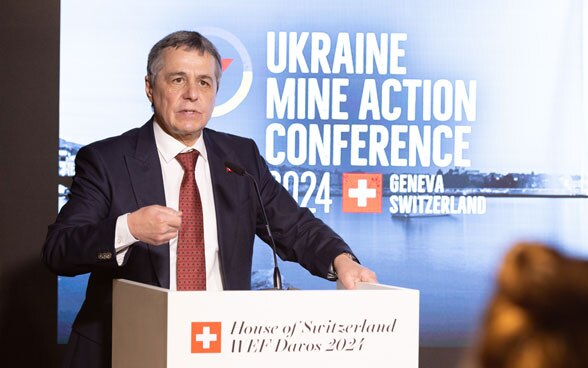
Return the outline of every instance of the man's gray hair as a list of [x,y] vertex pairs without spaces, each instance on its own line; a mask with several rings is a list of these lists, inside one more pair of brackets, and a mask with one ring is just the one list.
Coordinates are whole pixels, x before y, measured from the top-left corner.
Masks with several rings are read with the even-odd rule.
[[168,35],[155,44],[149,53],[147,65],[147,75],[151,84],[153,84],[159,72],[163,67],[162,53],[167,48],[172,47],[177,49],[182,48],[194,49],[198,51],[202,54],[208,53],[214,57],[216,63],[215,76],[217,83],[217,89],[220,82],[222,71],[222,64],[220,55],[214,44],[200,33],[193,31],[178,31]]

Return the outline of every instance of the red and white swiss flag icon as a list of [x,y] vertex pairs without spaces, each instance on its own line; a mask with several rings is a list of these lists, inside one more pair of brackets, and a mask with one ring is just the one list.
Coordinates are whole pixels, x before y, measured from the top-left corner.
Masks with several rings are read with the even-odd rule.
[[192,322],[191,331],[191,353],[221,353],[221,333],[222,329],[221,322]]
[[342,198],[343,212],[354,213],[382,213],[382,174],[356,173],[343,173],[343,196]]

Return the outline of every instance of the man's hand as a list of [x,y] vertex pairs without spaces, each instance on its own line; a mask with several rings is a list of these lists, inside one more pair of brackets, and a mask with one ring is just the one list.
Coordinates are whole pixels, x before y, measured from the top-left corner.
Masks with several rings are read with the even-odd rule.
[[166,243],[177,235],[179,229],[181,224],[181,212],[170,208],[158,205],[151,205],[140,209],[127,215],[127,221],[129,230],[133,236],[143,242],[154,245],[161,245]]
[[333,262],[333,265],[338,278],[346,289],[355,289],[356,283],[361,282],[377,283],[376,273],[367,268],[362,266],[353,260],[346,254],[339,254]]

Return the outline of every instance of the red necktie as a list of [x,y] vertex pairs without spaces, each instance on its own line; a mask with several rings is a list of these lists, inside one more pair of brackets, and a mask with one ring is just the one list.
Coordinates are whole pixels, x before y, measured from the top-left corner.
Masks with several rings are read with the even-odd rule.
[[182,217],[181,224],[178,236],[177,253],[177,290],[206,290],[206,274],[204,244],[204,236],[202,206],[199,192],[195,178],[195,166],[199,153],[198,151],[194,150],[185,153],[181,153],[176,156],[177,161],[180,163],[184,171],[183,179],[181,183],[179,199],[179,209],[182,213]]

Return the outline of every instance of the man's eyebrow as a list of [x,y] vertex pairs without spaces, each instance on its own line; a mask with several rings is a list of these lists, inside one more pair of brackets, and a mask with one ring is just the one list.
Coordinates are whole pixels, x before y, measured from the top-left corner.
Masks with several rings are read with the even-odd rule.
[[167,75],[165,76],[185,76],[188,74],[182,71],[173,71],[165,74]]
[[[188,76],[188,73],[181,71],[173,71],[166,73],[167,78],[168,77],[180,76],[184,77]],[[207,74],[199,74],[201,75],[197,75],[196,78],[201,79],[208,79],[213,80],[215,79],[214,76]]]

